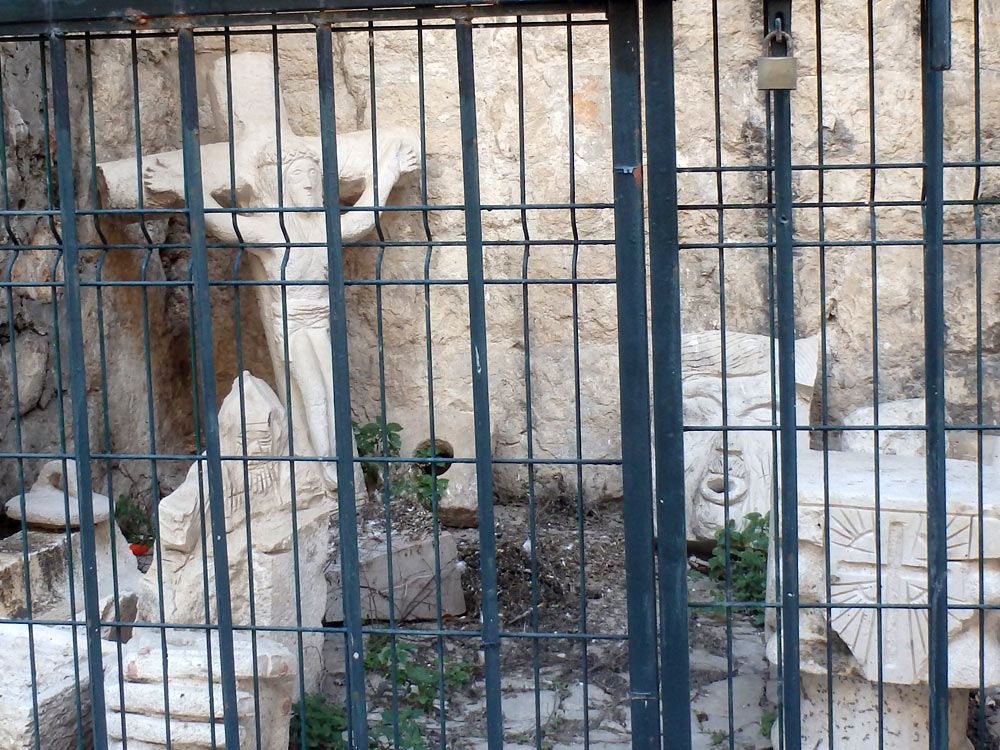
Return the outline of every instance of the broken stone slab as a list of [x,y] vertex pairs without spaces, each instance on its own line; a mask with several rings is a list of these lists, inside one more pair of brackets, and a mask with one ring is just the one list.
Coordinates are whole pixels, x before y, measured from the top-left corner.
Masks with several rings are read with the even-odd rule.
[[762,674],[739,674],[709,684],[695,691],[690,705],[697,720],[692,729],[692,747],[705,750],[716,744],[713,740],[721,732],[729,734],[729,711],[730,689],[732,693],[734,739],[738,747],[765,748],[770,746],[770,740],[760,734],[760,724],[763,713],[768,708],[764,705],[768,678]]
[[504,720],[504,730],[507,735],[534,734],[537,725],[536,718],[543,729],[548,722],[554,715],[558,706],[558,694],[552,690],[541,690],[537,692],[538,709],[536,713],[536,693],[533,689],[529,691],[521,691],[502,695],[502,712]]
[[[86,644],[81,637],[77,644],[77,653],[75,659],[72,627],[35,625],[29,629],[28,624],[0,624],[0,639],[4,652],[4,668],[0,673],[0,748],[7,750],[34,750],[39,747],[49,750],[76,750],[80,745],[80,731],[84,748],[89,746],[91,728],[90,719]],[[81,707],[82,728],[78,721],[77,708],[78,699]],[[34,704],[37,695],[37,746],[35,733],[36,717]],[[34,659],[34,676],[32,672],[32,655]]]
[[[169,720],[171,747],[180,750],[208,750],[225,745],[226,734],[224,724],[220,722],[206,723],[187,721],[176,718],[171,712]],[[125,713],[114,723],[109,722],[108,729],[109,737],[120,740],[127,739],[131,746],[132,738],[151,744],[166,744],[166,724],[165,717]],[[244,744],[246,732],[241,726],[239,732],[240,745]]]
[[[26,554],[32,616],[53,620],[70,618],[74,613],[71,603],[78,611],[84,607],[84,597],[80,532],[67,533],[29,530],[26,535],[18,533],[0,541],[0,616],[17,619],[28,617],[28,592],[25,581],[25,550]],[[107,522],[95,525],[94,531],[97,556],[98,589],[103,621],[114,615],[114,599],[118,598],[120,619],[129,620],[134,618],[135,604],[132,594],[138,587],[139,575],[137,563],[120,534],[115,532],[112,554],[112,523]],[[71,598],[70,569],[73,575]]]
[[[392,567],[394,616],[397,621],[437,619],[437,608],[434,541],[432,536],[415,539],[395,534],[392,540]],[[361,582],[362,618],[370,620],[389,620],[389,563],[387,542],[383,539],[372,538],[362,541],[359,547],[359,570]],[[439,536],[441,616],[457,616],[465,613],[465,601],[461,583],[462,563],[458,560],[457,545],[453,536],[447,532],[441,532]],[[326,622],[343,622],[343,598],[339,560],[335,560],[327,568],[328,596]]]
[[[23,498],[24,519],[29,526],[53,529],[65,529],[67,523],[73,529],[80,528],[79,502],[75,461],[65,460],[66,469],[64,474],[62,460],[53,460],[43,465],[35,482]],[[111,500],[100,493],[92,492],[94,524],[106,522],[111,516]],[[6,501],[5,510],[7,516],[15,520],[22,520],[22,498],[20,494]]]
[[115,739],[109,739],[108,744],[109,750],[166,750],[165,745],[145,742],[130,737],[126,746],[121,740]]
[[67,557],[71,553],[74,560],[79,560],[79,537],[74,536],[71,544],[65,533],[54,533],[29,530],[26,535],[15,534],[0,541],[0,616],[17,619],[26,618],[28,614],[25,577],[25,556],[27,557],[28,579],[31,594],[32,614],[49,610],[57,604],[66,600],[68,594]]
[[570,719],[583,719],[584,705],[588,706],[589,711],[592,712],[612,702],[612,697],[596,684],[589,684],[586,689],[586,701],[583,683],[575,683],[569,689],[569,694],[563,698],[560,704],[560,712]]
[[[108,687],[106,699],[106,705],[115,711],[124,711],[134,714],[151,715],[162,709],[164,701],[164,684],[155,682],[144,683],[124,681],[120,690],[117,685]],[[180,719],[202,719],[209,704],[209,685],[205,682],[183,681],[172,681],[168,683],[170,717]],[[221,684],[215,681],[211,685],[211,704],[214,708],[213,718],[220,721],[224,718],[224,708]],[[253,695],[245,691],[237,691],[237,711],[242,714],[253,711]]]
[[[799,456],[799,561],[801,601],[814,603],[826,600],[825,518],[829,516],[829,560],[834,609],[830,626],[848,648],[865,678],[899,684],[921,684],[927,681],[927,594],[926,461],[918,456],[882,455],[877,478],[872,455],[841,452],[828,453],[829,474],[838,480],[824,488],[823,454],[817,451]],[[1000,604],[1000,477],[990,471],[983,476],[984,514],[979,514],[979,468],[976,462],[946,459],[949,604],[979,602],[981,592],[986,604]],[[975,609],[949,609],[949,686],[976,689],[980,684],[980,619]],[[803,610],[804,669],[825,670],[825,617],[820,610],[807,609]],[[984,613],[985,685],[1000,685],[1000,613],[990,609]],[[883,647],[880,664],[875,610],[849,605],[874,603],[874,586],[881,579],[883,603],[913,605],[916,609],[890,608],[882,612]],[[876,558],[874,487],[878,479],[881,526],[880,553]],[[979,587],[980,561],[983,567],[984,588]],[[817,658],[808,658],[814,644]],[[982,525],[983,549],[978,548]]]
[[[209,670],[208,652],[211,647],[211,666],[212,682],[217,683],[221,680],[220,652],[217,634],[213,633],[211,645],[207,641],[203,631],[168,629],[166,637],[168,676],[170,682],[178,681],[201,680],[207,685]],[[256,659],[250,634],[239,632],[235,634],[234,653],[237,675],[241,677],[281,678],[291,674],[288,651],[272,640],[258,635],[256,639]],[[150,628],[141,628],[124,650],[121,661],[125,679],[130,682],[163,682],[162,642],[159,632]]]

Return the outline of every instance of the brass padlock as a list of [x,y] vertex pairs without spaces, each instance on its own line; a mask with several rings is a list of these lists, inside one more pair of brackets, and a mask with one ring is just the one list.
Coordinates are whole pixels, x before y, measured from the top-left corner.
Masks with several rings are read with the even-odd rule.
[[[795,90],[797,85],[797,60],[792,55],[792,44],[791,35],[784,32],[772,31],[764,37],[763,48],[764,54],[758,60],[758,90]],[[771,45],[780,37],[788,43],[788,55],[781,57],[771,56]]]

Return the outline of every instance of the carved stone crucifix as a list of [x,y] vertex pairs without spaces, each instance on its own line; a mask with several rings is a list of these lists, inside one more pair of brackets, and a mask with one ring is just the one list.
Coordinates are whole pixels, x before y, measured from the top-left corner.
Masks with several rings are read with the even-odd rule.
[[[253,214],[206,213],[206,232],[218,241],[248,246],[255,278],[284,283],[255,287],[279,393],[286,400],[285,366],[289,372],[294,452],[298,455],[333,456],[333,385],[327,281],[328,275],[325,218],[321,211]],[[202,146],[203,184],[206,209],[227,207],[235,190],[236,208],[317,207],[323,204],[320,138],[299,136],[290,128],[279,96],[280,154],[277,147],[272,59],[267,55],[241,52],[231,57],[232,78],[228,85],[224,58],[213,66],[209,89],[218,111],[226,112],[229,91],[232,97],[235,185],[230,174],[230,145],[224,142]],[[379,130],[374,159],[371,130],[337,135],[339,181],[345,186],[364,185],[355,206],[381,206],[401,175],[419,169],[419,141],[411,132],[396,127]],[[145,157],[143,193],[145,205],[155,207],[182,207],[185,184],[180,150]],[[124,160],[98,165],[103,206],[113,208],[137,208],[139,191],[134,160]],[[356,241],[375,228],[375,212],[349,211],[342,218],[342,240]],[[329,484],[336,486],[335,465],[325,464]]]

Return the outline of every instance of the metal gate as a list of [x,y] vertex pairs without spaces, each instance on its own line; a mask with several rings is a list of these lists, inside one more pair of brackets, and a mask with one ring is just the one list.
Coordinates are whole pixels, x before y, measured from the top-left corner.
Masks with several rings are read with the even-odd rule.
[[[783,747],[850,747],[835,716],[835,664],[846,641],[837,613],[874,614],[878,746],[895,743],[882,703],[897,686],[883,615],[925,616],[927,664],[911,684],[926,690],[926,745],[946,749],[956,698],[975,701],[978,747],[986,747],[990,610],[988,404],[984,389],[983,253],[989,250],[988,143],[980,123],[982,24],[996,20],[971,4],[975,118],[974,154],[945,163],[944,73],[951,65],[951,8],[946,0],[921,4],[922,157],[885,159],[876,148],[876,2],[856,19],[867,35],[869,155],[828,161],[822,73],[858,63],[823,48],[824,7],[767,0],[733,33],[718,6],[680,9],[672,0],[463,4],[207,0],[151,0],[134,9],[118,2],[11,1],[0,8],[0,42],[12,87],[0,90],[0,161],[13,433],[2,454],[20,520],[5,531],[21,609],[7,608],[0,623],[26,642],[33,747],[46,749],[48,670],[39,644],[64,632],[74,714],[59,741],[67,747],[269,747],[270,715],[290,713],[293,747],[609,747],[754,747],[739,720],[734,629],[759,618],[774,676],[754,728]],[[880,420],[878,254],[892,246],[923,249],[922,384],[885,390],[926,396],[926,418],[889,425]],[[825,253],[847,248],[870,253],[872,418],[846,423],[836,405],[836,354],[829,338]],[[897,600],[885,564],[882,478],[897,469],[879,454],[887,431],[926,435],[923,522],[925,594]],[[874,440],[872,600],[837,598],[831,532],[841,479],[830,441],[869,430]],[[946,426],[946,330],[945,256],[945,205],[974,212],[974,237],[951,231],[949,244],[974,248],[973,402]],[[722,32],[762,41],[763,54],[799,56],[800,92],[753,93],[764,118],[735,139],[748,144],[741,164],[726,161]],[[732,416],[742,343],[729,338],[726,259],[747,252],[763,288],[757,332],[766,383],[753,425]],[[68,589],[65,617],[45,608],[28,511],[33,479],[48,460],[66,520],[56,525]],[[20,315],[48,316],[56,436],[38,437],[18,401]],[[722,636],[724,728],[710,731],[693,702],[692,632],[701,622]],[[118,588],[123,539],[111,532],[109,554],[95,531],[106,516],[145,527],[149,590],[126,603]],[[254,546],[252,472],[266,464],[266,476],[289,485],[286,513],[290,531],[265,552]],[[950,432],[974,435],[972,494],[960,516],[946,502]],[[715,441],[706,473],[721,518],[692,532],[692,435]],[[978,617],[977,684],[949,681],[949,639],[961,612]],[[763,439],[765,526],[750,550],[740,499],[754,475],[744,435]],[[719,405],[691,421],[690,358],[718,347]],[[705,321],[684,254],[715,253],[713,330],[691,340],[687,319]],[[826,696],[823,737],[803,726],[801,675],[820,655]],[[395,536],[428,546],[423,598],[397,582]],[[818,337],[813,413],[797,412],[805,375],[795,339],[804,319]],[[254,442],[247,371],[275,383],[264,448]],[[876,222],[883,207],[917,209],[920,237],[884,237]],[[338,659],[343,709],[312,702],[314,671]],[[202,663],[204,691],[192,709],[170,686],[174,664]],[[855,169],[870,177],[870,193],[853,199],[825,198],[824,181]],[[186,542],[164,541],[163,498],[188,497]],[[800,598],[802,539],[822,550],[817,595]],[[450,615],[443,601],[449,575],[479,591],[468,615]],[[891,170],[920,171],[920,197],[879,197]],[[166,611],[164,579],[195,585],[198,612]],[[858,209],[868,215],[862,239],[827,228],[823,214]],[[315,164],[312,206],[284,182],[297,158]],[[313,619],[315,553],[340,602]],[[975,172],[974,197],[945,201],[945,167]],[[626,687],[617,706],[608,677],[597,699],[594,678],[627,651]],[[814,164],[792,117],[818,104]],[[810,254],[818,258],[819,315],[800,302]],[[699,74],[715,123],[685,122]],[[267,703],[281,663],[293,666],[289,706]],[[978,584],[948,593],[957,560],[978,560]],[[261,570],[270,564],[291,598],[264,605]],[[757,558],[758,595],[739,587],[741,554]],[[448,558],[441,518],[461,515],[458,554]],[[277,184],[263,197],[240,170],[267,167]],[[379,548],[388,589],[372,593],[369,551]],[[958,516],[971,519],[966,559],[951,550]],[[688,593],[703,567],[718,581],[712,599]],[[19,149],[37,148],[30,188],[9,161],[27,159]],[[336,484],[336,513],[302,499]],[[710,48],[712,70],[681,71],[687,56]],[[409,391],[426,421],[395,422]],[[459,690],[475,696],[457,726],[450,710]],[[180,109],[176,132],[147,112],[165,112],[166,101]],[[527,720],[512,735],[513,705],[528,694]],[[553,156],[541,142],[562,126],[565,152]],[[799,483],[811,470],[820,475],[817,505]],[[297,252],[324,268],[295,278]],[[416,135],[381,138],[396,116]],[[709,197],[685,203],[685,189],[701,179]],[[326,378],[314,394],[303,369],[306,361]],[[406,92],[380,109],[380,86]],[[711,148],[686,150],[704,127]],[[753,212],[747,229],[730,225],[738,211]],[[198,573],[182,579],[176,549]],[[409,516],[427,524],[409,540]],[[126,631],[148,644],[137,657]],[[142,718],[127,710],[143,690]],[[361,158],[365,178],[344,178]],[[257,149],[245,164],[241,138]],[[384,171],[390,141],[396,171]],[[285,121],[311,122],[303,135]],[[361,139],[340,141],[349,124]],[[613,326],[599,318],[615,303]],[[368,66],[355,76],[345,59]]]

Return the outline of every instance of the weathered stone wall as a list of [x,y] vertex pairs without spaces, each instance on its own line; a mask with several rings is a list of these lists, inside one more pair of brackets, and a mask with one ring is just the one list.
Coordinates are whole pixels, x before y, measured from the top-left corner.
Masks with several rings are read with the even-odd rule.
[[[828,413],[832,422],[874,399],[873,350],[877,351],[879,399],[922,397],[922,265],[920,208],[892,203],[920,201],[921,151],[918,4],[915,0],[881,0],[873,5],[871,35],[864,1],[826,3],[817,22],[813,3],[795,2],[793,16],[800,80],[793,98],[793,158],[797,164],[867,164],[873,159],[911,165],[891,170],[839,169],[795,172],[796,201],[829,205],[796,209],[797,237],[844,243],[824,250],[805,246],[797,250],[797,325],[802,336],[827,330]],[[404,426],[404,454],[429,435],[425,316],[429,305],[436,435],[452,444],[458,457],[474,455],[462,213],[463,191],[454,28],[429,25],[423,31],[421,69],[416,30],[378,31],[370,41],[366,28],[334,35],[338,127],[344,130],[420,123],[421,83],[425,107],[427,200],[443,207],[426,214],[403,211],[383,215],[382,234],[398,246],[346,250],[348,279],[422,279],[425,273],[455,284],[349,286],[353,412],[363,422],[381,412],[379,378],[384,372],[387,415]],[[620,456],[615,289],[608,283],[556,284],[489,284],[487,293],[491,410],[497,457],[527,456],[526,351],[530,348],[532,452],[539,459],[576,457],[575,411],[582,415],[581,454],[594,460]],[[611,119],[606,28],[580,25],[572,29],[572,84],[566,27],[522,29],[524,198],[530,205],[612,201]],[[702,2],[676,2],[678,158],[682,166],[760,167],[766,160],[766,111],[754,77],[762,26],[758,3],[721,0],[717,24]],[[682,303],[686,331],[719,328],[767,334],[770,324],[768,261],[767,175],[759,171],[698,172],[680,177],[683,255]],[[485,255],[488,279],[553,279],[614,277],[613,218],[610,209],[576,211],[577,252],[569,210],[528,210],[529,254],[520,212],[498,209],[482,214],[486,241]],[[474,31],[482,201],[492,205],[521,202],[517,29],[498,25]],[[1000,8],[982,3],[979,22],[980,124],[975,128],[972,2],[954,2],[954,66],[946,76],[946,161],[997,160],[1000,111],[991,105],[1000,95]],[[194,448],[188,300],[184,287],[167,287],[146,294],[158,451]],[[103,303],[111,445],[116,452],[149,451],[142,295],[134,289],[104,288]],[[37,45],[3,45],[7,159],[12,206],[47,207]],[[948,245],[946,285],[949,419],[962,422],[975,416],[977,339],[975,245]],[[96,161],[135,155],[131,47],[127,39],[93,41]],[[175,46],[168,40],[142,40],[135,56],[143,153],[180,147]],[[25,418],[25,450],[53,450],[59,444],[51,307],[19,288],[14,294],[17,352],[47,349],[47,375]],[[88,274],[101,267],[104,278],[183,280],[189,255],[183,248],[146,251],[140,228],[108,220],[101,227],[110,241],[136,243],[140,248],[88,253]],[[291,123],[299,134],[318,135],[314,36],[308,33],[281,36],[277,57]],[[993,243],[982,246],[982,335],[985,419],[995,420],[1000,349],[1000,287]],[[213,290],[219,391],[238,371],[233,286]],[[84,56],[78,47],[72,51],[79,201],[92,202]],[[95,292],[85,291],[93,446],[105,446]],[[947,236],[964,242],[981,235],[998,240],[1000,211],[986,201],[976,215],[969,205],[946,208]],[[243,290],[239,325],[244,367],[271,381],[254,296]],[[998,169],[949,168],[947,200],[998,199]],[[620,470],[600,465],[581,472],[587,499],[621,495]],[[574,466],[539,466],[540,492],[573,492],[577,480]],[[506,464],[495,471],[499,494],[519,497],[527,488],[527,467]],[[121,492],[149,491],[149,462],[122,462]],[[211,252],[212,278],[230,279],[248,273],[235,251]],[[13,228],[20,241],[51,242],[47,221],[17,217]],[[184,243],[183,226],[151,218],[146,224],[153,242]],[[205,143],[226,138],[225,120],[205,101],[201,111]],[[50,263],[23,252],[13,267],[15,278],[44,278]],[[200,74],[225,50],[222,37],[198,37]],[[394,204],[421,203],[421,178],[410,177],[393,193]],[[271,51],[271,36],[237,36],[231,49]],[[456,465],[451,469],[452,491],[474,491],[473,471]],[[165,484],[175,483],[186,467],[163,462]],[[16,475],[7,461],[0,486],[16,491]],[[84,242],[99,242],[95,226],[82,222]],[[3,450],[13,449],[13,426],[4,422]],[[872,112],[868,60],[870,42],[874,52]],[[574,371],[574,333],[579,337],[579,382]],[[818,96],[817,54],[822,56],[822,96]],[[719,241],[752,245],[718,251]],[[712,80],[718,63],[718,108]],[[575,159],[569,172],[571,123]],[[874,309],[873,263],[878,275]]]

